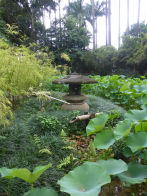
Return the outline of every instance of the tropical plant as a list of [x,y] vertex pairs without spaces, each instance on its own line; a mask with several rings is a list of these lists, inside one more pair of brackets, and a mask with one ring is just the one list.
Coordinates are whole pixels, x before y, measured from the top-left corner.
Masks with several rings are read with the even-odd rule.
[[[0,168],[0,172],[2,177],[10,180],[17,177],[27,182],[31,185],[32,191],[33,193],[33,185],[36,180],[40,177],[43,172],[52,166],[53,165],[49,164],[44,166],[39,166],[34,169],[33,172],[30,172],[28,169],[24,168],[18,168],[20,169],[15,168],[9,169],[4,167]],[[8,193],[10,196],[10,191],[9,186],[8,184]]]
[[46,55],[44,56],[40,55],[41,59],[38,59],[38,53],[34,54],[32,51],[27,48],[23,46],[20,47],[12,46],[5,42],[1,39],[0,42],[0,58],[2,59],[0,63],[0,76],[1,74],[0,82],[0,90],[1,88],[0,95],[1,99],[0,104],[0,121],[3,125],[4,123],[4,119],[6,119],[6,123],[8,122],[7,121],[11,115],[11,107],[9,106],[15,107],[16,103],[19,102],[20,98],[27,95],[27,91],[31,88],[41,88],[41,85],[43,85],[43,81],[48,80],[48,76],[51,76],[55,74],[57,70],[51,66],[51,60],[48,56],[48,61],[44,60],[45,58],[46,60]]
[[51,196],[58,196],[56,192],[52,189],[48,189],[44,187],[45,188],[38,189],[40,188],[35,188],[33,192],[31,190],[25,193],[23,196],[48,196],[46,195]]
[[136,78],[127,78],[124,76],[112,75],[114,76],[91,76],[98,82],[97,84],[87,85],[83,85],[83,92],[91,94],[95,94],[95,95],[104,97],[109,99],[116,104],[120,105],[128,109],[135,108],[133,109],[140,108],[141,104],[146,103],[147,90],[146,86],[147,82],[145,78],[143,77],[142,79]]

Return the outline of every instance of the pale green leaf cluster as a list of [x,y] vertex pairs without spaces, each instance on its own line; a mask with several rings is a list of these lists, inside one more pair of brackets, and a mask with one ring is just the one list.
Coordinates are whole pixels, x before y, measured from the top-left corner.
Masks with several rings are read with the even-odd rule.
[[46,55],[45,57],[41,56],[39,57],[37,53],[33,53],[30,49],[24,46],[22,46],[18,47],[7,44],[4,40],[0,39],[0,94],[0,124],[4,125],[7,124],[9,119],[12,114],[11,109],[11,103],[13,103],[15,99],[19,100],[20,96],[28,95],[27,94],[28,88],[32,88],[39,89],[43,82],[49,81],[51,77],[57,73],[56,69],[52,67],[51,62],[48,57],[48,63],[44,58],[46,59]]

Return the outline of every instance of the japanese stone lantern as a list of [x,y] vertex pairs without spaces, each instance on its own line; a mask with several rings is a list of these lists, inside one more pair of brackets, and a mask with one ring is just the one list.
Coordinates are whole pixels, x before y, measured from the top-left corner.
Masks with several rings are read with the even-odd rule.
[[86,98],[86,96],[82,95],[81,92],[81,84],[85,84],[96,83],[98,82],[86,76],[80,75],[74,72],[70,75],[64,78],[53,81],[54,84],[69,84],[69,93],[63,97],[69,104],[64,103],[62,106],[62,109],[65,110],[80,110],[87,111],[89,110],[89,106],[88,104],[84,102]]

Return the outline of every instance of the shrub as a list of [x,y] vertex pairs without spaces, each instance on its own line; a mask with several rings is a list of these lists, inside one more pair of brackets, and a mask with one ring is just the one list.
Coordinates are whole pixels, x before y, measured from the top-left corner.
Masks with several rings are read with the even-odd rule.
[[[0,65],[0,89],[2,93],[0,93],[0,101],[1,99],[0,106],[0,122],[4,121],[4,117],[8,117],[7,116],[11,108],[9,106],[11,101],[13,107],[14,106],[16,105],[17,101],[19,101],[21,96],[26,96],[28,89],[31,88],[39,89],[43,83],[44,82],[49,81],[50,77],[56,73],[57,73],[56,69],[52,68],[51,61],[46,62],[43,57],[42,58],[36,57],[37,53],[35,54],[30,50],[24,46],[18,47],[9,45],[1,39],[0,40],[0,60],[1,58]],[[1,101],[5,98],[5,101]],[[8,110],[5,109],[7,108]]]

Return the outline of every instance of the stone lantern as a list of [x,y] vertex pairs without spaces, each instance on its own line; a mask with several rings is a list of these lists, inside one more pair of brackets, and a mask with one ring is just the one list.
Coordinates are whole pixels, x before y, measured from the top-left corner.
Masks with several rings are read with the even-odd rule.
[[52,82],[55,84],[69,84],[69,93],[63,97],[69,104],[64,103],[62,106],[62,109],[65,110],[79,110],[88,111],[89,109],[89,105],[83,101],[87,100],[86,99],[86,96],[82,95],[81,92],[81,84],[85,84],[96,83],[98,82],[86,76],[80,75],[74,72],[70,75],[61,79],[58,79]]

